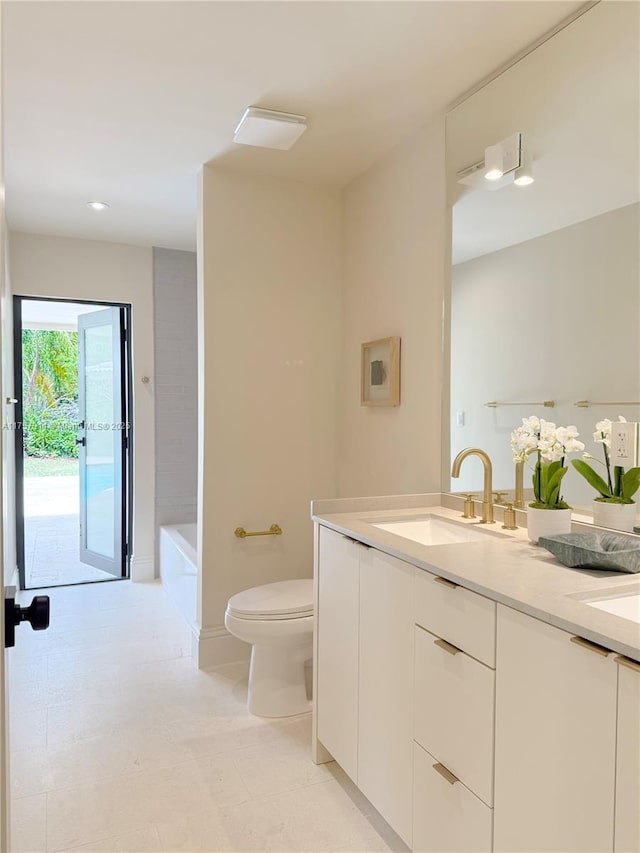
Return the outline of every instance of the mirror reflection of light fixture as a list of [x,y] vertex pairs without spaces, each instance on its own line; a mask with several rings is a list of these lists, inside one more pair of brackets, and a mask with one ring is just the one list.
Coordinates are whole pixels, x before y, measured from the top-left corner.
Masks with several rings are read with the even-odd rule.
[[512,172],[521,165],[521,133],[517,132],[503,140],[485,149],[485,166],[484,177],[490,181],[494,181],[498,180],[508,173]]
[[531,184],[535,181],[533,174],[533,159],[530,151],[521,150],[520,165],[515,171],[514,184],[518,186],[526,186]]
[[484,191],[494,191],[499,190],[504,187],[513,182],[514,173],[512,172],[505,174],[500,178],[493,180],[485,180],[485,161],[483,159],[456,173],[457,183],[471,187],[472,189]]
[[484,159],[476,162],[456,173],[457,182],[475,189],[495,191],[513,183],[519,186],[525,186],[534,182],[532,167],[532,157],[529,151],[523,148],[521,132],[517,132],[497,143],[486,148]]
[[504,176],[503,159],[503,149],[501,143],[490,146],[485,149],[485,158],[484,162],[485,172],[485,178],[488,180],[497,180]]

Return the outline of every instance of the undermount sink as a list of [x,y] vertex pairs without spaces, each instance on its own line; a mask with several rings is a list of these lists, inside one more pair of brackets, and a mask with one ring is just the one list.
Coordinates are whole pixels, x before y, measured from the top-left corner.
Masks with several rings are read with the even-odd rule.
[[582,599],[587,605],[630,620],[640,624],[640,588],[621,590],[614,595],[602,598],[587,600]]
[[485,535],[476,530],[439,517],[429,516],[424,518],[382,522],[371,522],[374,527],[387,531],[427,546],[443,545],[479,541]]

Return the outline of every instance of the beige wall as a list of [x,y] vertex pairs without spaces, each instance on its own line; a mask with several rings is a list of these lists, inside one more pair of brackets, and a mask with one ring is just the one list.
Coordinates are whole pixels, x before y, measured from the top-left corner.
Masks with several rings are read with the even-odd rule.
[[[441,476],[442,304],[445,271],[446,211],[444,155],[444,119],[440,119],[417,134],[351,184],[345,191],[343,334],[343,382],[341,399],[338,477],[340,496],[371,495],[439,491]],[[401,405],[397,408],[372,408],[360,406],[360,344],[365,341],[398,334],[402,340],[401,369]]]
[[131,573],[134,581],[154,578],[154,469],[155,460],[154,437],[154,383],[142,384],[142,376],[154,376],[153,350],[152,249],[128,245],[12,232],[10,236],[11,286],[16,295],[107,301],[130,303],[132,307],[132,340],[134,415],[134,535]]
[[[588,451],[601,460],[601,451],[591,441],[596,422],[605,417],[615,420],[620,414],[637,421],[638,407],[579,408],[572,404],[579,399],[637,401],[640,385],[638,356],[639,270],[638,242],[640,206],[635,203],[549,234],[454,266],[452,272],[451,387],[451,456],[466,446],[481,446],[492,457],[494,488],[513,489],[514,474],[509,435],[522,418],[534,414],[561,425],[576,424]],[[575,507],[590,506],[595,493],[581,477],[571,470],[563,481],[564,498]],[[470,460],[452,485],[456,491],[479,491],[482,486],[482,465]],[[486,401],[552,400],[556,402],[555,408],[486,408]],[[465,426],[456,427],[456,412],[465,412]]]
[[[239,648],[226,636],[223,625],[226,602],[233,593],[262,583],[312,575],[312,527],[308,513],[312,497],[336,495],[336,381],[340,350],[341,208],[339,191],[307,184],[240,174],[207,165],[203,171],[201,186],[201,217],[198,248],[199,380],[199,622],[199,661],[202,666],[222,659],[237,659]],[[273,522],[282,525],[283,536],[240,540],[233,536],[237,525],[253,531],[268,528]]]

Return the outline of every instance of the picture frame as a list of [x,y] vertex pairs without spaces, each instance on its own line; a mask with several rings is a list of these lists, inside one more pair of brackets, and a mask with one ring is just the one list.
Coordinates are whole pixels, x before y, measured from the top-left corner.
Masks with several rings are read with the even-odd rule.
[[361,405],[374,407],[387,406],[400,406],[400,337],[394,336],[366,342],[361,344]]

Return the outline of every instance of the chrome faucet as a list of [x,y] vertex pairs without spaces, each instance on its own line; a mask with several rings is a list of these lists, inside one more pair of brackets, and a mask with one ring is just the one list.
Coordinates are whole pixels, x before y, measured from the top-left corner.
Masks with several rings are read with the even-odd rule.
[[468,456],[474,455],[479,457],[482,462],[484,470],[483,499],[482,508],[482,518],[480,523],[485,523],[489,524],[494,523],[492,497],[493,493],[492,486],[492,463],[487,453],[479,448],[466,448],[458,453],[452,464],[451,476],[456,478],[459,477],[462,463]]
[[[514,508],[521,509],[525,507],[524,498],[524,487],[523,483],[524,467],[524,460],[515,463],[515,483],[514,504]],[[533,447],[527,451],[527,455],[536,452],[537,448]]]

